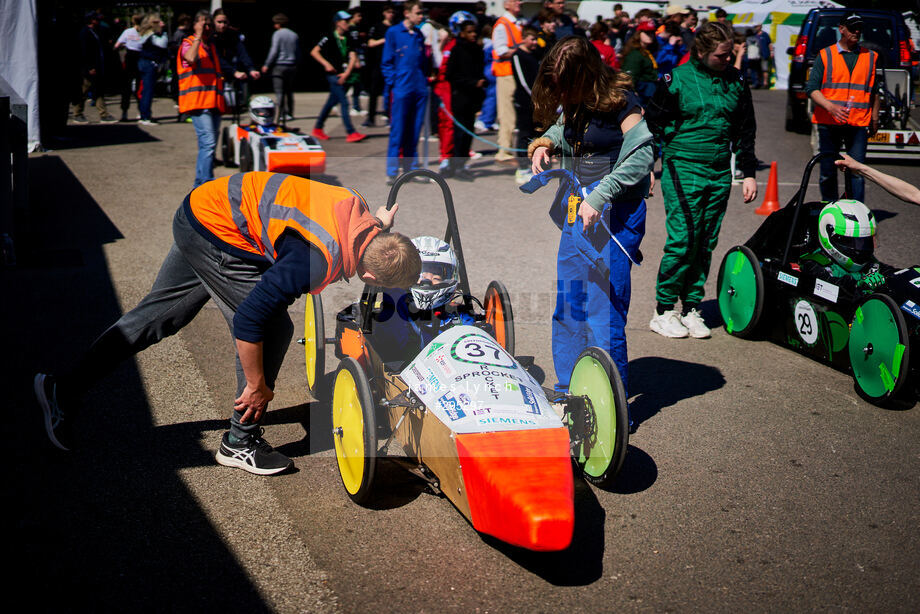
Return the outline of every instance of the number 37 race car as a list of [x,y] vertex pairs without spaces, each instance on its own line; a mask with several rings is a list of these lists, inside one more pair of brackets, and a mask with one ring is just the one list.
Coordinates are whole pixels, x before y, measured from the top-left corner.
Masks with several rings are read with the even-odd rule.
[[[718,280],[718,305],[728,333],[743,338],[761,336],[851,374],[856,392],[864,399],[879,406],[913,404],[920,396],[920,358],[915,354],[920,348],[920,265],[898,269],[877,262],[861,279],[823,275],[824,268],[815,266],[814,260],[821,261],[821,252],[830,228],[829,220],[822,212],[828,207],[822,202],[804,202],[811,169],[825,153],[812,158],[806,167],[800,188],[787,206],[771,214],[746,244],[731,248],[721,263]],[[855,228],[853,241],[868,241],[866,249],[871,249],[875,222],[869,213],[871,230],[859,232],[859,217],[842,209],[838,224]],[[862,204],[848,200],[867,211]]]
[[[449,187],[439,175],[424,168],[401,175],[391,190],[387,207],[392,207],[399,187],[418,174],[428,176],[441,186],[449,219],[444,241],[427,236],[455,256],[456,285],[436,312],[420,308],[395,324],[412,330],[434,317],[447,324],[421,341],[396,344],[384,333],[398,316],[380,288],[366,287],[360,299],[337,314],[334,337],[325,339],[321,296],[306,295],[304,338],[307,384],[314,397],[331,403],[333,441],[342,483],[349,497],[358,504],[373,505],[378,461],[388,454],[391,441],[400,445],[406,456],[387,457],[422,479],[432,491],[447,498],[470,522],[475,530],[513,545],[536,551],[557,551],[570,547],[574,526],[574,464],[587,481],[602,487],[611,486],[623,464],[628,444],[628,419],[624,390],[616,367],[603,349],[586,348],[574,366],[568,395],[546,389],[527,371],[528,358],[515,358],[512,308],[509,296],[501,282],[491,282],[481,303],[470,291]],[[326,344],[332,344],[341,363],[330,378],[324,377]],[[423,273],[417,285],[424,286],[426,254],[423,250]]]

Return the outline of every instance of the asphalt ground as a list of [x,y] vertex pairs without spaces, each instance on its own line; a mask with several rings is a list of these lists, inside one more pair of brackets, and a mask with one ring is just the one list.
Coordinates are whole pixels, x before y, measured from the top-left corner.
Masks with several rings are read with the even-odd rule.
[[[210,303],[190,326],[96,383],[78,408],[76,451],[59,455],[47,444],[30,387],[34,371],[64,369],[109,324],[146,294],[171,243],[171,218],[193,181],[196,150],[192,126],[171,122],[172,104],[157,100],[154,111],[166,123],[144,129],[133,124],[72,126],[51,151],[30,157],[32,210],[17,243],[19,267],[2,271],[6,404],[13,417],[9,432],[15,460],[7,506],[12,509],[9,586],[37,610],[100,610],[393,611],[769,611],[792,610],[916,611],[920,602],[919,409],[885,410],[859,400],[849,376],[768,342],[739,340],[724,333],[714,302],[714,273],[702,309],[714,332],[709,340],[669,340],[649,332],[658,261],[665,238],[660,190],[650,199],[644,264],[634,270],[628,334],[632,412],[639,422],[617,487],[605,492],[576,480],[576,531],[572,548],[553,555],[524,552],[479,535],[446,499],[434,496],[392,462],[381,462],[379,497],[371,509],[353,505],[342,488],[331,448],[328,405],[312,402],[305,391],[301,347],[292,343],[266,424],[266,439],[295,460],[297,471],[266,479],[217,466],[213,459],[234,396],[233,350],[224,320]],[[550,335],[557,231],[547,216],[550,189],[526,197],[515,188],[512,168],[493,164],[488,155],[473,163],[474,183],[451,182],[472,287],[479,296],[493,278],[506,283],[514,304],[518,355],[532,355],[548,386],[554,381]],[[372,204],[383,203],[386,128],[371,128],[366,142],[348,145],[337,117],[327,122],[327,181],[357,188]],[[759,159],[778,162],[780,203],[793,196],[810,153],[808,137],[783,132],[784,92],[755,91]],[[866,199],[880,219],[879,259],[899,267],[920,263],[920,212],[869,184]],[[409,184],[400,191],[397,229],[410,235],[443,233],[445,220],[440,192],[434,185]],[[747,206],[735,185],[713,262],[714,271],[729,247],[745,242],[764,219],[752,212],[762,199],[768,170],[762,169],[758,201]],[[328,336],[335,313],[359,296],[360,284],[337,284],[323,293]],[[308,131],[325,95],[299,94],[295,126]],[[917,163],[885,163],[878,167],[920,185]],[[290,308],[299,335],[302,325],[302,301]]]

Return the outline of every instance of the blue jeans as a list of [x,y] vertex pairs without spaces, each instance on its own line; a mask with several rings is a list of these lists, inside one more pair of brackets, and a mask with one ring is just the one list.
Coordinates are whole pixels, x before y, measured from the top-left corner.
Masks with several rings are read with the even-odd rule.
[[[864,162],[866,157],[868,133],[868,128],[845,125],[833,125],[817,124],[819,153],[832,152],[837,153],[842,149],[855,160],[859,162]],[[832,157],[828,157],[820,160],[820,176],[819,183],[822,201],[834,201],[838,199],[837,168]],[[862,176],[853,173],[851,189],[847,190],[853,199],[864,202],[865,182]]]
[[337,104],[340,105],[340,110],[343,123],[348,135],[352,134],[355,130],[351,122],[348,102],[344,86],[338,83],[338,76],[334,75],[327,75],[326,77],[329,85],[330,91],[329,95],[316,121],[315,128],[321,130],[330,112]]
[[196,110],[189,112],[196,134],[198,142],[198,152],[194,188],[214,178],[213,171],[214,158],[220,126],[220,114],[215,108],[205,110]]
[[138,105],[141,119],[150,120],[152,115],[152,103],[158,66],[156,63],[144,58],[140,58],[137,65],[142,85],[141,96]]

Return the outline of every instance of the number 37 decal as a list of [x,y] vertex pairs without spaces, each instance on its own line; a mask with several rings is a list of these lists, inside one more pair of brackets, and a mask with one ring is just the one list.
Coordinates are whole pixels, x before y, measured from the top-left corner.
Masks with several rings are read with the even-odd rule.
[[513,359],[496,342],[481,335],[470,334],[462,336],[455,341],[451,349],[451,356],[456,360],[469,363],[490,365],[499,367],[510,368],[514,367]]

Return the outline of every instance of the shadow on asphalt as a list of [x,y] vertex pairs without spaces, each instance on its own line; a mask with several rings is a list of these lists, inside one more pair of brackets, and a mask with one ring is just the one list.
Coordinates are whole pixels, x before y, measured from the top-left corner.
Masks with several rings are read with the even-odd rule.
[[651,487],[657,479],[658,473],[657,465],[652,457],[643,450],[632,445],[627,445],[627,454],[620,472],[610,492],[620,494],[633,494],[641,492]]
[[603,573],[604,535],[606,512],[598,501],[591,487],[583,479],[575,479],[575,523],[572,542],[569,548],[561,552],[549,553],[536,552],[512,546],[486,535],[481,535],[483,541],[504,554],[511,560],[555,586],[585,586],[599,579]]
[[154,137],[134,123],[113,123],[111,124],[98,124],[68,125],[62,136],[55,137],[49,144],[50,149],[62,150],[150,142],[157,142],[161,140]]
[[629,362],[629,389],[633,399],[630,408],[631,417],[638,425],[647,420],[663,409],[672,406],[682,400],[717,390],[725,385],[725,379],[719,370],[712,366],[660,357],[642,357]]
[[16,359],[5,361],[5,404],[14,462],[9,476],[7,506],[15,519],[8,532],[16,563],[7,584],[27,589],[31,609],[62,611],[241,610],[261,612],[269,609],[178,474],[183,467],[213,465],[213,441],[201,442],[201,428],[215,428],[214,424],[200,423],[154,426],[142,381],[134,362],[125,363],[87,393],[75,423],[77,448],[67,455],[52,448],[45,435],[40,412],[32,394],[32,377],[37,370],[55,371],[67,366],[121,312],[102,246],[122,236],[61,159],[50,155],[30,158],[30,224],[19,243],[22,267],[0,271],[3,336],[8,348],[16,348]]

